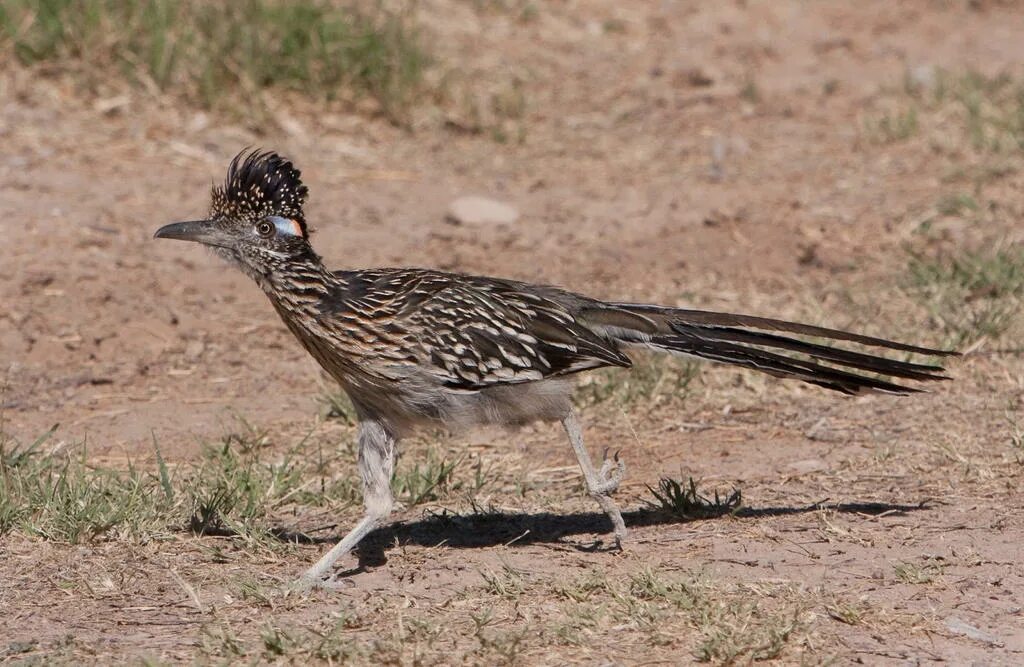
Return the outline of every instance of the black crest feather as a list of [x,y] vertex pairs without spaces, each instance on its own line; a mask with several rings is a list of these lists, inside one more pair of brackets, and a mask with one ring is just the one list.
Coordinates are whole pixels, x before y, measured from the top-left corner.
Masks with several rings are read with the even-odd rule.
[[270,215],[275,215],[295,220],[299,223],[304,237],[309,235],[302,207],[308,195],[308,190],[301,180],[301,172],[287,159],[274,152],[254,149],[241,151],[230,163],[224,185],[213,189],[212,217],[222,216],[257,219]]

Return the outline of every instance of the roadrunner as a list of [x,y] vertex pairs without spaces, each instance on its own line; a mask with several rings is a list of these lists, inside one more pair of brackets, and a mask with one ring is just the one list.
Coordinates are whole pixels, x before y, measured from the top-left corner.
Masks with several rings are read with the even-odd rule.
[[878,391],[901,395],[921,390],[892,380],[928,381],[945,379],[942,367],[897,360],[805,340],[784,333],[925,355],[956,354],[832,329],[760,317],[622,302],[605,302],[550,286],[422,269],[328,270],[311,246],[303,208],[308,192],[292,162],[273,152],[242,152],[231,161],[224,186],[214,186],[208,219],[165,225],[154,236],[203,243],[256,280],[293,335],[348,394],[358,416],[358,467],[363,483],[365,517],[301,577],[309,585],[326,585],[333,565],[387,518],[393,507],[391,483],[398,443],[412,428],[430,423],[452,429],[486,424],[513,425],[539,420],[560,420],[580,466],[587,490],[610,519],[617,543],[626,537],[626,529],[613,497],[626,468],[617,456],[595,467],[585,447],[581,427],[570,400],[573,374],[601,367],[631,367],[628,351],[641,348],[703,358],[796,379],[847,394]]

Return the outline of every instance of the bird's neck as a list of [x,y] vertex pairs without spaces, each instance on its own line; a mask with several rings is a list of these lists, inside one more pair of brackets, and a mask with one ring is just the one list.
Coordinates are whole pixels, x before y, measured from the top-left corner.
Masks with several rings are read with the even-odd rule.
[[330,293],[336,281],[332,273],[326,268],[318,255],[311,251],[301,256],[291,258],[286,262],[282,262],[255,276],[257,282],[267,295],[277,304],[296,306],[306,303],[315,303]]

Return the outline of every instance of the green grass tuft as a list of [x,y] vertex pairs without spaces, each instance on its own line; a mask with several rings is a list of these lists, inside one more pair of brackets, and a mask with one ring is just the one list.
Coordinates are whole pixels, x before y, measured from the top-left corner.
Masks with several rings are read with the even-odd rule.
[[1024,248],[1008,247],[996,251],[968,252],[936,258],[912,257],[908,269],[908,285],[910,293],[929,310],[931,316],[945,332],[948,344],[957,347],[971,344],[983,338],[998,339],[1012,327],[1019,313],[1024,289]]
[[437,446],[431,446],[424,452],[417,452],[416,456],[400,462],[393,476],[391,484],[395,497],[409,507],[430,502],[447,501],[457,496],[467,499],[472,505],[483,488],[497,480],[492,467],[485,467],[482,458],[474,457],[476,461],[469,466],[464,465],[470,457],[463,453],[449,459]]
[[962,115],[966,132],[973,148],[986,152],[1002,152],[1024,149],[1024,84],[1005,73],[989,77],[973,70],[958,74],[943,74],[935,93],[936,104],[950,99],[956,102]]
[[936,205],[936,210],[940,215],[952,217],[960,216],[967,212],[974,212],[979,211],[980,207],[976,199],[971,195],[964,193],[955,193],[957,194],[946,195],[940,198]]
[[423,91],[423,75],[431,60],[418,33],[405,16],[378,9],[373,14],[321,0],[278,2],[271,0],[204,1],[198,0],[143,0],[135,3],[116,0],[7,0],[0,5],[0,49],[23,64],[54,63],[72,68],[90,84],[108,83],[107,78],[115,76],[148,89],[180,94],[209,108],[231,108],[246,116],[249,107],[260,104],[260,90],[295,91],[319,101],[341,99],[356,102],[368,96],[388,118],[400,123]]
[[55,432],[56,426],[24,449],[10,440],[0,440],[0,535],[19,529],[29,534],[47,539],[71,543],[89,542],[109,535],[139,538],[145,534],[157,532],[167,509],[164,497],[146,476],[131,466],[126,470],[99,469],[87,465],[84,447],[79,456],[49,455],[42,452],[41,447]]
[[952,122],[954,128],[958,130],[972,149],[980,153],[1008,153],[1024,150],[1024,82],[1006,73],[989,76],[973,70],[960,71],[941,71],[937,73],[935,85],[929,88],[907,90],[924,111],[931,113],[940,112],[935,120],[945,123]]
[[657,489],[648,485],[648,489],[654,497],[655,502],[647,501],[649,505],[655,509],[683,519],[719,516],[735,512],[742,507],[742,493],[736,488],[724,498],[715,490],[713,499],[704,496],[699,493],[695,481],[691,478],[684,484],[669,478],[661,478]]
[[408,505],[412,506],[440,499],[450,490],[453,480],[453,473],[462,461],[462,456],[454,460],[449,460],[438,453],[437,449],[431,448],[422,462],[418,461],[412,465],[400,467],[392,478],[392,488],[397,498]]
[[890,144],[904,141],[917,134],[919,128],[918,115],[916,109],[912,107],[902,111],[883,114],[875,118],[865,119],[865,130],[869,138],[876,143],[883,144]]
[[359,502],[362,493],[353,465],[341,455],[329,461],[315,455],[305,438],[277,460],[263,461],[259,451],[270,445],[263,434],[247,429],[205,449],[199,462],[172,469],[164,460],[155,442],[156,462],[154,471],[142,470],[130,463],[126,469],[99,467],[87,463],[84,449],[72,456],[60,452],[48,453],[41,450],[53,429],[25,448],[9,439],[0,439],[0,535],[16,531],[60,542],[81,543],[110,539],[145,541],[188,529],[196,533],[233,536],[252,546],[272,549],[281,544],[274,522],[301,507],[343,509]]
[[577,407],[583,408],[593,406],[618,404],[627,407],[638,403],[651,407],[660,403],[666,403],[687,397],[694,380],[700,375],[700,362],[679,359],[663,354],[638,354],[633,367],[627,371],[620,369],[599,369],[581,377],[574,398]]

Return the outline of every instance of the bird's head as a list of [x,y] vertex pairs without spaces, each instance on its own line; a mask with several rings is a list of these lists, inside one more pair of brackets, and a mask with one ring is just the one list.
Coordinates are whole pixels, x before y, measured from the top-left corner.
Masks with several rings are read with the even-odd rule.
[[268,275],[278,268],[300,259],[317,258],[310,246],[303,208],[308,192],[300,177],[301,173],[290,161],[273,152],[242,151],[231,161],[224,184],[213,187],[211,208],[208,219],[168,224],[156,231],[155,237],[199,242],[212,248],[223,257],[239,264],[242,269],[256,277]]

